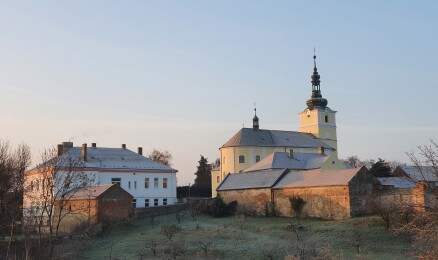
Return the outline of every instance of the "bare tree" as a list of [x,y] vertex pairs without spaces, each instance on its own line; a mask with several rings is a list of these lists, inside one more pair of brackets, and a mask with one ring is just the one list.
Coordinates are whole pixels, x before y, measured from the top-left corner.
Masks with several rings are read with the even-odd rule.
[[6,253],[6,258],[8,258],[11,243],[19,229],[15,224],[17,221],[21,220],[22,212],[22,206],[24,187],[24,174],[30,163],[30,150],[28,146],[23,144],[19,145],[17,149],[13,150],[8,141],[0,141],[0,235],[2,236],[9,235],[9,241]]
[[26,174],[26,183],[28,190],[25,195],[25,203],[28,210],[26,214],[29,223],[36,225],[36,231],[38,235],[39,248],[41,253],[43,246],[43,240],[48,241],[48,258],[52,259],[55,245],[55,240],[59,237],[61,224],[66,216],[73,213],[69,205],[71,200],[77,192],[86,187],[93,178],[84,172],[85,161],[81,157],[77,157],[66,154],[62,155],[58,155],[56,149],[50,148],[43,151],[41,155],[41,164]]
[[153,149],[149,155],[149,158],[154,161],[161,163],[165,165],[170,166],[172,165],[172,161],[173,157],[167,150],[163,151],[161,151],[157,149]]
[[426,196],[430,196],[430,205],[425,205],[427,211],[415,214],[411,221],[410,221],[397,231],[407,232],[412,235],[414,248],[416,249],[417,257],[424,259],[438,259],[438,238],[437,234],[438,230],[438,190],[435,183],[430,178],[438,179],[438,143],[430,139],[430,144],[421,146],[418,147],[418,155],[414,152],[408,153],[407,154],[411,161],[417,168],[418,171],[422,177],[421,185],[425,187]]

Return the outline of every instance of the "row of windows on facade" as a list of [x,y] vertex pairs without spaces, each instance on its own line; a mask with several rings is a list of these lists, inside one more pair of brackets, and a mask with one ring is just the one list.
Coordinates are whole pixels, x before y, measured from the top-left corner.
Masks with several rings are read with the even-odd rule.
[[[145,198],[145,207],[151,207],[152,199],[147,198],[146,200]],[[159,200],[160,199],[157,198],[153,199],[153,206],[159,206]],[[136,208],[137,206],[137,199],[133,199],[132,202],[132,208]],[[164,206],[168,204],[167,198],[163,198],[162,203],[163,207]]]
[[[128,186],[127,184],[128,189],[135,188],[133,189],[137,189],[137,181],[132,181],[134,182],[128,181]],[[122,182],[121,178],[112,178],[111,181],[112,184],[118,184],[120,187]],[[168,178],[162,178],[162,188],[166,189],[168,186]],[[145,178],[144,183],[144,188],[146,189],[150,187],[150,178]],[[159,178],[154,178],[154,188],[158,188],[159,186]]]
[[[40,180],[36,180],[35,182],[33,181],[30,182],[30,191],[33,191],[34,189],[38,191],[40,188]],[[51,179],[47,178],[45,178],[41,180],[41,188],[46,187],[46,184],[48,188],[49,187],[51,186]]]
[[[243,155],[239,155],[239,163],[243,164],[244,162],[245,164],[245,156]],[[261,159],[260,155],[256,155],[255,157],[255,161],[256,163],[260,161]],[[329,131],[327,131],[326,134],[326,139],[330,139],[331,136]],[[222,163],[225,164],[226,164],[226,157],[223,157],[223,159]],[[313,152],[315,153],[318,151],[315,149],[313,149]]]
[[[243,163],[241,164],[245,163],[245,156],[243,155],[239,155],[239,163]],[[256,155],[255,157],[255,161],[256,163],[260,161],[261,158],[260,155]],[[225,164],[226,164],[226,157],[223,157],[223,159],[222,163]]]

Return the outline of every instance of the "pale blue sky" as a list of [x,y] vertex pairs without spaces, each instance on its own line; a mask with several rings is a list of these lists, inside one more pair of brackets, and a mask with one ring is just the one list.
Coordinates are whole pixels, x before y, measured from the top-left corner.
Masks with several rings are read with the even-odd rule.
[[63,1],[12,1],[0,3],[0,139],[8,139],[14,144],[24,142],[30,145],[36,162],[41,149],[71,139],[77,144],[97,142],[98,146],[113,147],[125,143],[134,150],[141,145],[147,153],[154,148],[169,150],[174,156],[174,167],[179,170],[179,184],[192,183],[200,153],[212,160],[220,156],[218,148],[243,126],[251,126],[254,100],[257,104],[261,129],[298,130],[298,113],[306,108],[305,101],[310,97],[313,47],[316,46],[322,93],[329,102],[329,107],[337,111],[339,157],[358,155],[361,159],[378,158],[408,162],[405,154],[431,139],[438,140],[437,98],[438,94],[437,64],[438,56],[438,3],[431,1],[249,1]]

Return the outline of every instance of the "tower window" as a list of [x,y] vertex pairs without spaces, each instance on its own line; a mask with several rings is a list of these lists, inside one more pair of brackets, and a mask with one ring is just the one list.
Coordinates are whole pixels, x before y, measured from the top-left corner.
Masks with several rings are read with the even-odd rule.
[[255,160],[257,162],[261,161],[260,160],[260,155],[256,155]]
[[226,157],[223,157],[223,162],[221,163],[226,164]]
[[239,163],[245,163],[245,156],[244,155],[240,155],[239,158]]
[[325,115],[325,123],[328,123],[328,115]]

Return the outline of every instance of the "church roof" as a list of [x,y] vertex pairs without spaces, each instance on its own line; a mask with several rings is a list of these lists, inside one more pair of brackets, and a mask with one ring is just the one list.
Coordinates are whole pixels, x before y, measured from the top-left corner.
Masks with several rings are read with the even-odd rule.
[[243,128],[237,132],[230,140],[225,143],[222,147],[233,147],[250,146],[273,147],[286,147],[309,148],[317,148],[321,146],[327,149],[334,149],[322,141],[312,134],[300,132],[292,131],[271,130],[263,129]]
[[298,153],[293,153],[292,157],[286,152],[275,152],[248,168],[245,172],[249,172],[258,170],[271,169],[283,169],[285,168],[293,170],[302,170],[319,169],[321,166],[329,157],[328,155],[320,154]]
[[281,177],[284,174],[289,170],[286,169],[275,169],[277,170],[257,171],[258,172],[242,173],[228,174],[221,184],[218,186],[217,191],[232,190],[248,189],[261,188],[271,188]]
[[284,175],[284,177],[272,188],[291,188],[308,187],[331,186],[344,186],[348,185],[351,180],[362,168],[353,168],[355,169],[339,170],[314,170],[295,172],[290,172]]

